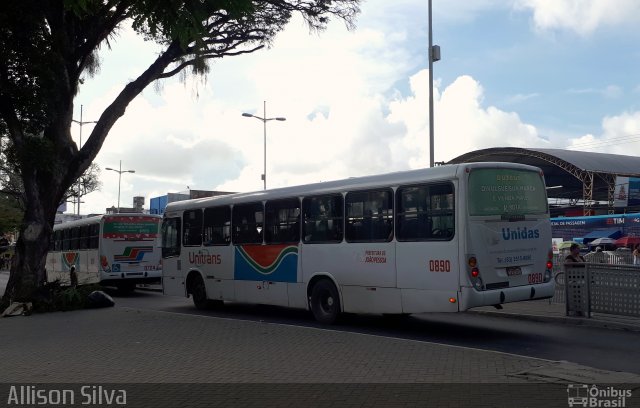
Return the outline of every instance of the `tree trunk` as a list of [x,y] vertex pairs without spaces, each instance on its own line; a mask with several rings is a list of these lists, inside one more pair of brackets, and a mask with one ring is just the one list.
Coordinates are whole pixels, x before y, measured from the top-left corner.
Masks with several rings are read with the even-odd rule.
[[45,264],[57,207],[56,201],[58,196],[55,192],[55,187],[49,185],[49,194],[45,194],[43,198],[38,189],[29,189],[28,184],[34,185],[25,181],[25,188],[28,198],[24,216],[15,250],[15,256],[11,264],[10,276],[3,299],[3,301],[18,302],[29,302],[35,299],[38,290],[46,280]]

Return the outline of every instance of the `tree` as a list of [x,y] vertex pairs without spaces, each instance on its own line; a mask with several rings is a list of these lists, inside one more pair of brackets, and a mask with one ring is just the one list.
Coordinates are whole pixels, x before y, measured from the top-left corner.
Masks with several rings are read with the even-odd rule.
[[[10,142],[6,141],[4,144],[0,144],[0,192],[6,201],[11,196],[11,205],[22,215],[26,206],[25,202],[24,189],[23,183],[19,175],[19,171],[15,166],[15,159],[11,160],[14,150]],[[72,198],[79,201],[81,197],[100,189],[102,184],[99,178],[101,172],[99,167],[96,163],[91,163],[81,176],[77,178],[65,193],[62,200],[59,204],[60,205]]]
[[100,169],[98,165],[92,162],[89,167],[85,171],[72,185],[67,191],[63,201],[68,201],[69,198],[73,198],[77,201],[79,206],[81,198],[86,195],[101,188],[102,184],[100,180]]
[[18,230],[23,213],[14,197],[0,192],[0,237],[7,233],[12,233]]
[[[8,136],[15,149],[14,161],[24,187],[25,211],[16,248],[16,257],[5,296],[15,301],[30,301],[44,277],[44,265],[56,210],[65,193],[77,178],[85,172],[98,153],[112,127],[125,112],[126,106],[151,83],[180,73],[207,74],[210,59],[253,52],[267,46],[296,13],[302,16],[312,30],[323,30],[331,18],[342,19],[350,29],[358,12],[358,0],[52,0],[4,0],[0,12],[0,136]],[[120,92],[100,116],[86,143],[79,149],[72,139],[70,131],[74,98],[82,82],[90,79],[98,67],[97,51],[115,40],[115,34],[126,24],[130,24],[137,33],[164,47],[156,59],[135,79],[123,86]]]

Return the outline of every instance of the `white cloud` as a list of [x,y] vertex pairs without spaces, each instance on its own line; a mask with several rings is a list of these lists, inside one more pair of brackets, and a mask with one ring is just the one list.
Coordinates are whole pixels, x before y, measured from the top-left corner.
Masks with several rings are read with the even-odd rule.
[[591,34],[602,26],[613,26],[619,24],[632,24],[640,21],[640,2],[635,0],[515,0],[515,8],[532,10],[535,27],[541,30],[566,30],[573,31],[581,35],[587,35]]
[[605,117],[602,122],[602,134],[598,136],[588,134],[578,138],[571,139],[568,147],[573,149],[614,154],[631,155],[640,155],[640,111],[635,112],[625,112],[620,115]]
[[[364,25],[354,32],[348,32],[337,22],[319,36],[309,35],[308,29],[297,19],[276,39],[273,49],[214,62],[207,81],[189,79],[183,84],[174,79],[163,82],[159,93],[150,88],[134,101],[113,128],[96,160],[100,167],[116,167],[121,159],[124,169],[136,169],[136,174],[123,174],[121,181],[121,206],[129,206],[135,194],[149,198],[188,189],[246,191],[262,189],[263,157],[263,124],[256,119],[241,117],[243,111],[263,116],[263,101],[267,101],[267,117],[284,116],[288,120],[267,122],[267,180],[269,188],[429,166],[429,118],[428,71],[417,66],[420,56],[412,32],[418,25],[415,18],[405,25],[395,18],[383,19],[384,15],[405,16],[406,8],[423,12],[424,2],[403,0],[396,2],[370,0],[376,7],[368,7],[364,13],[384,21],[379,25]],[[470,75],[462,75],[450,83],[435,82],[435,161],[446,161],[475,149],[504,146],[543,147],[550,145],[533,125],[524,122],[517,113],[486,105],[482,85]],[[132,39],[130,43],[135,59],[118,54],[116,63],[109,61],[110,52],[104,55],[103,73],[92,89],[88,82],[78,100],[85,103],[85,120],[95,120],[125,83],[152,61],[154,54]],[[102,171],[103,189],[84,198],[83,211],[101,211],[117,202],[118,173]],[[510,6],[511,2],[492,0],[473,2],[459,0],[442,3],[442,11],[471,17],[482,10]],[[538,95],[515,95],[511,102],[526,100]],[[607,93],[612,97],[621,90],[612,85]]]
[[507,99],[506,103],[509,104],[517,104],[525,102],[525,101],[539,97],[541,95],[538,93],[531,93],[527,94],[517,94],[513,95]]
[[[208,93],[196,100],[184,92],[182,84],[173,84],[165,88],[156,107],[143,97],[135,100],[110,134],[97,160],[103,166],[117,167],[119,160],[123,160],[123,169],[135,169],[137,174],[123,174],[121,185],[121,206],[128,206],[134,194],[149,198],[171,192],[186,191],[188,185],[193,189],[214,189],[230,191],[258,190],[262,188],[260,177],[263,171],[263,124],[259,121],[242,117],[240,110],[228,108]],[[409,91],[406,96],[397,91],[388,96],[380,90],[372,95],[366,86],[342,95],[342,100],[331,94],[309,98],[305,110],[281,99],[276,106],[267,105],[268,113],[279,116],[284,113],[288,116],[286,122],[270,121],[267,125],[267,179],[269,187],[275,187],[428,166],[428,70],[422,70],[409,78]],[[436,81],[434,92],[435,108],[435,161],[446,161],[474,149],[502,146],[540,146],[546,144],[533,126],[523,123],[516,113],[503,111],[493,106],[483,107],[483,90],[477,80],[463,75],[440,91],[441,83]],[[104,191],[89,196],[94,203],[94,212],[116,203],[118,176],[115,172],[103,171]],[[322,107],[328,100],[331,108],[323,112]],[[359,79],[365,83],[372,80],[366,77]]]
[[620,97],[623,95],[623,91],[621,87],[614,85],[609,85],[604,89],[603,94],[606,98],[611,99],[615,99]]
[[621,97],[624,93],[623,89],[619,86],[615,85],[609,85],[601,89],[597,88],[569,89],[566,93],[573,94],[596,94],[608,99],[616,99]]

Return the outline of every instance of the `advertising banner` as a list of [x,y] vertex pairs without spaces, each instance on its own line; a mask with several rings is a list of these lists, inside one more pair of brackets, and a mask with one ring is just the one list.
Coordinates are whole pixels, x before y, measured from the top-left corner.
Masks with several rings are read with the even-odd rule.
[[614,207],[619,208],[628,206],[629,190],[629,178],[627,177],[616,176],[616,181],[614,197]]

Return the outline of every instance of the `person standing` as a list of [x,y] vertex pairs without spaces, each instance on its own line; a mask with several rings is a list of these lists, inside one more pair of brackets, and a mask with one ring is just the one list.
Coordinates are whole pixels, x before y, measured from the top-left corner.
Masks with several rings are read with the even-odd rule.
[[640,265],[640,244],[636,244],[636,245],[632,254],[633,256],[633,265]]
[[565,264],[584,263],[585,259],[580,255],[580,247],[579,245],[574,243],[570,246],[569,250],[570,252],[565,259]]

